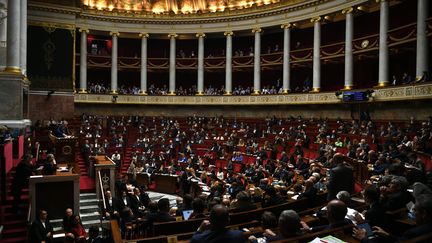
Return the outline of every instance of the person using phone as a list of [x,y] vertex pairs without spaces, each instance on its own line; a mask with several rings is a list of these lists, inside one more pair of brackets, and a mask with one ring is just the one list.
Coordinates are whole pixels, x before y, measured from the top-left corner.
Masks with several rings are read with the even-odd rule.
[[[415,215],[416,227],[410,229],[404,232],[402,236],[398,237],[387,232],[380,227],[376,226],[372,227],[373,233],[378,237],[374,239],[369,239],[367,236],[367,230],[358,226],[353,229],[353,236],[363,242],[398,242],[416,238],[417,237],[427,235],[432,231],[432,195],[428,194],[423,194],[416,198],[415,211]],[[429,237],[432,239],[432,236]]]

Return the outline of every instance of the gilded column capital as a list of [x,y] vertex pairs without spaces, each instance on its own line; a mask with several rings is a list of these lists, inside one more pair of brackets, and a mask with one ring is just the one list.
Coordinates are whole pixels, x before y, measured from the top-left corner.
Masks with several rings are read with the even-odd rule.
[[139,37],[144,38],[148,38],[149,36],[149,34],[144,32],[142,33],[141,34],[140,32]]
[[198,38],[202,38],[206,37],[206,34],[201,32],[202,33],[197,33],[196,36]]
[[255,33],[253,34],[257,33],[261,33],[262,31],[263,30],[259,27],[256,27],[252,29],[252,33]]
[[234,34],[234,32],[232,31],[225,31],[224,34],[224,36],[233,36]]
[[284,29],[291,29],[297,26],[297,24],[293,23],[284,23],[286,24],[281,24],[281,28]]
[[89,30],[84,28],[81,28],[80,27],[79,32],[84,32],[88,34],[89,32]]
[[119,32],[110,32],[110,34],[109,32],[110,36],[118,36],[116,37],[120,36],[120,33]]
[[388,0],[376,0],[377,3],[386,2]]
[[342,14],[346,15],[347,14],[351,13],[355,10],[351,7],[347,8],[346,8],[342,10]]
[[323,20],[321,16],[319,16],[311,18],[310,22],[313,23],[318,23],[322,21]]
[[169,36],[167,37],[172,38],[176,38],[179,36],[175,33],[171,33],[167,35]]

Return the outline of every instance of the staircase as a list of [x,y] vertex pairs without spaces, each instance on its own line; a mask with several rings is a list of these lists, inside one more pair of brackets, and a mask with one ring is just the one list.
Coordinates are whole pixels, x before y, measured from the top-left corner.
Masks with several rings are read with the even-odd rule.
[[[100,220],[101,216],[99,212],[98,200],[96,194],[97,193],[80,193],[80,210],[79,214],[81,218],[84,227],[87,232],[91,226],[95,226],[100,227]],[[54,232],[62,232],[62,219],[55,219],[50,221],[54,229]]]
[[0,242],[4,243],[19,242],[27,242],[27,215],[29,203],[29,192],[27,188],[22,190],[21,201],[19,205],[19,214],[12,212],[13,198],[11,195],[12,181],[16,170],[12,170],[7,176],[7,196],[6,200],[4,204],[0,206],[0,224],[3,228],[0,240]]

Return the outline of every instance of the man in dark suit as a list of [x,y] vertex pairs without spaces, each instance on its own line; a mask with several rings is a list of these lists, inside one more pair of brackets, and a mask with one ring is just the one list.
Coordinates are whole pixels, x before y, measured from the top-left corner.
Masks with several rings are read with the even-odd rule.
[[353,171],[352,167],[344,164],[344,157],[341,153],[336,153],[333,158],[333,163],[334,167],[329,171],[329,180],[327,186],[328,192],[328,196],[327,198],[329,201],[336,198],[336,194],[340,191],[347,191],[351,194],[354,190],[354,182]]
[[16,213],[19,213],[19,205],[21,201],[21,195],[22,189],[28,187],[29,179],[29,178],[35,171],[33,166],[31,163],[32,155],[30,154],[25,154],[20,162],[17,166],[15,176],[13,180],[12,185],[13,204],[12,211]]
[[203,242],[210,243],[216,243],[220,242],[229,243],[240,243],[245,242],[242,231],[236,230],[225,229],[229,222],[229,213],[228,208],[222,205],[217,204],[211,209],[210,216],[210,221],[204,220],[198,230],[193,236],[190,242],[193,243],[199,243]]
[[32,224],[30,231],[30,242],[39,243],[43,243],[41,242],[50,243],[53,236],[53,228],[49,222],[47,218],[48,214],[46,210],[40,210],[38,219],[35,220]]
[[131,196],[131,208],[135,215],[139,216],[143,214],[143,212],[148,205],[148,204],[150,201],[150,199],[147,193],[141,193],[140,189],[136,187],[135,189],[134,187],[134,195]]
[[166,222],[175,221],[175,218],[173,217],[169,214],[170,208],[170,204],[169,199],[165,198],[163,198],[159,200],[157,204],[158,206],[158,212],[153,214],[149,215],[148,220],[149,223],[158,222]]
[[118,199],[113,197],[111,191],[107,190],[105,193],[105,204],[102,203],[101,208],[103,209],[104,215],[107,219],[119,219],[121,210],[119,210],[119,203],[120,203]]
[[117,210],[118,212],[122,212],[125,207],[131,208],[132,206],[132,201],[130,197],[128,196],[126,191],[121,191],[120,194],[121,196],[117,202]]
[[381,186],[380,190],[381,192],[381,201],[382,205],[385,210],[390,211],[396,210],[405,207],[407,203],[413,200],[411,194],[407,191],[407,187],[408,183],[404,177],[400,176],[393,176],[390,182],[387,186]]

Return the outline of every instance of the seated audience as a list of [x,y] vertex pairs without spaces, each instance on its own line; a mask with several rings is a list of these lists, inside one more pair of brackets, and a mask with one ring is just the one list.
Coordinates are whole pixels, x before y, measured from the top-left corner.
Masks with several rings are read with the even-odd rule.
[[215,205],[211,210],[210,214],[209,221],[205,220],[202,223],[195,234],[193,236],[190,242],[193,243],[199,243],[203,242],[210,243],[217,243],[221,242],[228,243],[238,243],[245,242],[242,231],[236,230],[230,230],[225,228],[229,223],[229,212],[227,207],[220,205]]

